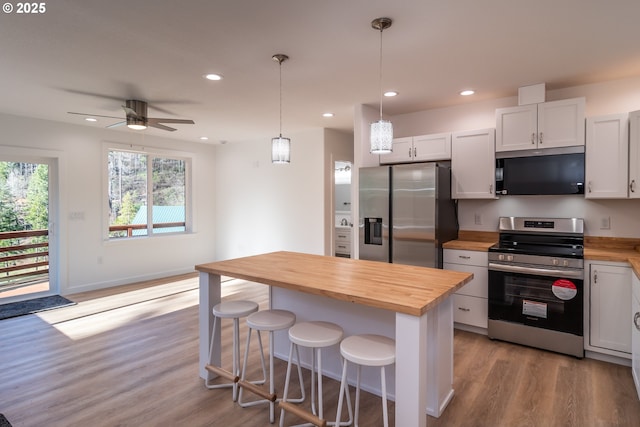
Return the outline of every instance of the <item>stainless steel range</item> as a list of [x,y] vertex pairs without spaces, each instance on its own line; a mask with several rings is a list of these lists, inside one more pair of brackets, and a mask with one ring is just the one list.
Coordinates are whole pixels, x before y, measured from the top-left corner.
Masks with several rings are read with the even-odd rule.
[[539,218],[501,217],[499,225],[499,243],[489,250],[488,319],[488,337],[581,357],[584,356],[583,328],[584,270],[583,266],[584,220],[577,218]]

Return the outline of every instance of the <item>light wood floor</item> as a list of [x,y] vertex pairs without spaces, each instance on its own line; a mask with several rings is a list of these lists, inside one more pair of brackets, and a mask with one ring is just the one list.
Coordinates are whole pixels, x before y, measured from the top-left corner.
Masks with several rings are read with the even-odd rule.
[[[48,312],[0,321],[0,410],[15,427],[69,426],[269,426],[266,407],[241,408],[232,402],[230,389],[207,390],[198,376],[198,302],[197,279],[193,274],[167,280],[160,280],[70,296],[78,305]],[[501,342],[493,342],[480,335],[455,331],[455,397],[440,419],[428,417],[428,426],[640,426],[640,403],[634,389],[630,368],[587,359],[582,360]],[[267,286],[234,281],[224,285],[223,297],[229,299],[252,299],[267,307]],[[382,425],[379,397],[364,393],[360,424],[365,427]],[[339,383],[325,379],[325,402],[328,419],[335,414]],[[223,324],[223,343],[230,344],[231,324],[230,320]],[[276,378],[284,378],[286,363],[276,360]],[[223,364],[230,364],[230,351],[223,354]],[[288,415],[286,423],[300,421]],[[257,358],[249,361],[257,368]],[[305,370],[306,387],[310,386]]]

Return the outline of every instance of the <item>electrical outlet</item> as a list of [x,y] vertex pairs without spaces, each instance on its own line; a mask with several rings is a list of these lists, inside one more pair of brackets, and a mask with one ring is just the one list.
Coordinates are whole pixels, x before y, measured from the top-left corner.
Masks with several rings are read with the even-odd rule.
[[477,213],[475,213],[474,216],[474,221],[476,225],[482,225],[482,218],[481,214]]
[[600,229],[606,230],[610,229],[611,224],[610,223],[610,217],[603,217],[602,216],[601,221]]

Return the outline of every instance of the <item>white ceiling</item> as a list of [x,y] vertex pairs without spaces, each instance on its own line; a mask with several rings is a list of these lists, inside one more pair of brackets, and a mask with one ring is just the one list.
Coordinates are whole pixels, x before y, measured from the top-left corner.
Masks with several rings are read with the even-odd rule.
[[[640,1],[634,0],[368,0],[58,0],[47,2],[45,14],[0,13],[0,112],[102,128],[119,120],[105,119],[92,125],[68,111],[125,117],[121,106],[126,98],[148,101],[150,117],[192,118],[196,125],[177,125],[176,133],[152,129],[143,132],[196,142],[200,136],[208,136],[211,143],[273,137],[278,135],[278,64],[271,59],[272,54],[285,53],[292,59],[282,64],[283,94],[283,134],[320,127],[352,131],[354,104],[379,105],[379,33],[370,26],[371,19],[383,16],[393,18],[393,26],[383,32],[384,88],[398,90],[401,95],[383,100],[385,114],[397,114],[515,95],[519,86],[544,82],[549,89],[640,75]],[[222,73],[225,79],[216,83],[201,78],[208,72]],[[474,88],[478,94],[464,98],[457,93],[466,88]],[[336,114],[331,119],[321,117],[327,110]],[[112,132],[134,132],[122,126]]]

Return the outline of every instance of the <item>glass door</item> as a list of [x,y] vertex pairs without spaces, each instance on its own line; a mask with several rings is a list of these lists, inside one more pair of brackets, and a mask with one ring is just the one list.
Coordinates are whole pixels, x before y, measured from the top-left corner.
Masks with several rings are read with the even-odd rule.
[[50,243],[49,186],[51,167],[46,161],[9,161],[0,159],[0,303],[50,294],[57,289],[50,279]]

